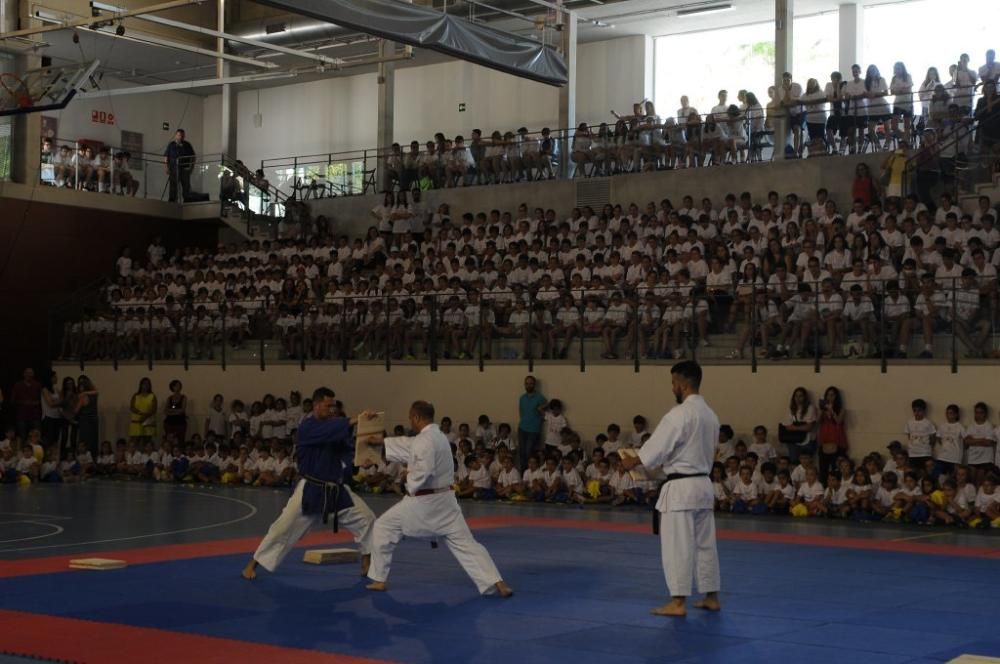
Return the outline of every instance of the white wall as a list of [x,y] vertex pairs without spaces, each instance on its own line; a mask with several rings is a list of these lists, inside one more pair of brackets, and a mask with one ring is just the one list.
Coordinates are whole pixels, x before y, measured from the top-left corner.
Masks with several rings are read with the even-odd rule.
[[[461,61],[453,61],[439,64],[396,69],[394,139],[405,144],[414,139],[425,141],[438,131],[468,135],[473,128],[511,130],[523,126],[535,129],[558,126],[558,89]],[[253,127],[253,117],[258,107],[258,90],[240,92],[238,102],[238,157],[251,166],[266,158],[345,151],[373,147],[377,141],[377,91],[375,74],[363,74],[259,90],[259,101],[263,122],[262,128]],[[652,69],[651,38],[639,36],[581,44],[578,51],[577,121],[599,122],[610,118],[609,109],[630,111],[630,103],[651,94]],[[219,150],[221,100],[219,94],[204,99],[204,152]],[[459,112],[459,104],[465,103],[465,112]]]
[[[204,141],[203,112],[203,97],[177,92],[156,92],[154,93],[129,95],[81,100],[73,100],[64,110],[46,112],[45,115],[58,118],[58,137],[68,140],[90,139],[116,146],[120,146],[122,130],[143,133],[144,152],[161,154],[177,128],[184,128],[188,138],[198,154],[207,154],[213,151],[207,149]],[[91,116],[93,111],[115,114],[115,125],[92,123]],[[161,125],[165,122],[169,123],[169,129],[165,132]]]

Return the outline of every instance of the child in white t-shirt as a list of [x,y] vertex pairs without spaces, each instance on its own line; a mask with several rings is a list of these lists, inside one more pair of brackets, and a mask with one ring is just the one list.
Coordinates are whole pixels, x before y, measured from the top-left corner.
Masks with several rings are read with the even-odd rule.
[[974,406],[974,421],[965,431],[965,436],[961,443],[964,447],[966,464],[971,467],[976,480],[981,482],[995,461],[997,445],[997,432],[988,420],[988,409],[986,403],[980,402]]
[[575,467],[575,461],[572,454],[562,458],[562,466],[561,470],[562,478],[562,482],[566,495],[566,499],[572,502],[583,503],[586,497],[584,484],[578,471]]
[[548,402],[547,408],[544,414],[544,443],[546,447],[558,448],[562,442],[562,430],[569,427],[568,419],[563,415],[563,407],[562,402],[558,399],[553,399]]
[[962,463],[964,441],[966,434],[965,429],[960,421],[960,411],[958,405],[951,404],[946,407],[946,422],[936,427],[936,435],[934,441],[933,456],[937,463],[938,468],[945,474],[950,475],[954,466]]
[[235,437],[238,432],[246,436],[249,432],[249,418],[245,410],[245,406],[243,401],[237,399],[232,402],[227,420],[231,435]]
[[643,436],[650,432],[647,431],[647,422],[645,417],[641,415],[636,415],[633,419],[633,426],[634,430],[630,433],[626,444],[630,447],[637,448],[641,447]]
[[848,491],[847,486],[843,483],[840,471],[831,470],[828,475],[828,483],[824,499],[827,514],[837,517],[846,517],[850,512],[850,505],[848,499]]
[[732,489],[733,505],[733,512],[740,513],[750,513],[759,502],[759,493],[757,484],[753,480],[753,470],[749,465],[743,465],[739,471],[739,476]]
[[[796,492],[796,497],[793,506],[804,505],[810,516],[822,516],[828,513],[825,498],[826,489],[818,478],[818,473],[816,467],[810,467],[804,471],[804,478]],[[803,460],[812,458],[807,456]]]
[[767,428],[761,425],[756,425],[753,430],[753,435],[754,439],[747,451],[756,453],[760,462],[762,463],[773,460],[777,456],[775,448],[767,441]]
[[986,475],[983,480],[975,498],[974,507],[975,516],[979,517],[984,523],[991,524],[1000,518],[1000,494],[996,490],[996,478],[992,475]]
[[927,405],[923,399],[915,399],[911,404],[913,418],[908,421],[904,429],[907,439],[907,451],[914,466],[921,467],[924,459],[932,456],[932,445],[937,432],[935,425],[926,417]]
[[520,493],[522,489],[522,479],[521,474],[514,465],[511,454],[504,454],[501,461],[502,467],[496,479],[496,492],[498,497],[503,500],[508,500],[512,499]]
[[892,511],[896,501],[896,497],[899,492],[897,476],[894,472],[890,471],[882,475],[881,483],[874,496],[872,503],[872,511],[876,517],[886,517]]
[[223,411],[224,401],[222,394],[216,394],[213,398],[205,422],[205,435],[212,433],[222,439],[226,439],[227,431],[227,417]]

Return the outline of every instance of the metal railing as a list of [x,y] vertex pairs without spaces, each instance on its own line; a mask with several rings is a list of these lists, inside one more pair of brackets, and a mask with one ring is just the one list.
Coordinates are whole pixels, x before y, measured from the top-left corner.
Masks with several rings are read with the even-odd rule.
[[132,362],[182,364],[186,369],[192,363],[257,364],[263,371],[268,364],[339,365],[346,371],[351,364],[425,364],[433,371],[444,361],[485,367],[494,362],[525,362],[530,370],[539,361],[572,363],[584,371],[592,364],[624,362],[637,370],[688,356],[705,363],[742,363],[755,372],[762,361],[806,361],[820,371],[825,363],[848,361],[879,366],[883,372],[896,361],[926,359],[946,361],[954,372],[965,362],[999,357],[997,283],[995,278],[926,278],[905,270],[896,280],[875,281],[843,275],[839,284],[817,282],[800,292],[783,292],[750,278],[714,287],[667,283],[626,285],[621,288],[522,288],[449,294],[328,294],[319,299],[304,291],[266,299],[119,301],[88,311],[84,317],[55,320],[52,356],[85,364]]
[[42,153],[38,180],[46,185],[93,192],[168,201],[171,193],[171,180],[175,181],[176,197],[179,203],[183,192],[182,181],[190,184],[189,192],[207,195],[209,200],[219,200],[219,181],[222,172],[224,156],[219,154],[197,155],[191,163],[179,165],[171,175],[163,155],[145,152],[134,154],[123,148],[90,141],[76,141],[56,138],[51,140],[52,151]]

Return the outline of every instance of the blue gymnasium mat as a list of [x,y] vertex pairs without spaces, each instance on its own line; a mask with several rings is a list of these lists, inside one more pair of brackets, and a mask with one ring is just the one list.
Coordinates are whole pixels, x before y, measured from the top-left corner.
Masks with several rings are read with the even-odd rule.
[[997,560],[729,540],[720,541],[724,611],[717,615],[694,610],[684,619],[659,618],[647,611],[666,600],[657,540],[649,535],[586,530],[514,527],[480,530],[475,535],[488,548],[516,594],[512,600],[481,598],[444,546],[434,551],[424,542],[404,542],[397,551],[387,594],[365,592],[355,565],[317,567],[304,564],[295,552],[274,576],[262,571],[252,584],[238,577],[246,556],[223,556],[141,565],[106,573],[64,573],[4,579],[0,607],[14,610],[168,630],[404,662],[480,662],[515,661],[519,664],[572,662],[576,664],[691,662],[738,664],[744,662],[942,662],[963,653],[1000,656],[1000,644],[992,611],[1000,586]]

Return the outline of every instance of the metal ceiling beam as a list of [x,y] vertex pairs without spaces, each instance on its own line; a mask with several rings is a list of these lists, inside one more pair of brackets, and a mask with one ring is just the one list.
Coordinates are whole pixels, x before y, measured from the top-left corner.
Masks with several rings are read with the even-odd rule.
[[75,20],[64,24],[29,28],[1,34],[0,39],[7,39],[77,27],[84,27],[108,20],[118,20],[149,13],[154,13],[196,4],[202,4],[205,0],[171,0],[171,1],[119,13],[109,17],[96,18],[92,17]]
[[[146,21],[214,37],[247,44],[276,52],[312,60],[333,66],[338,66],[343,63],[338,59],[272,44],[258,40],[189,24],[161,17],[143,15],[135,17],[136,19]],[[91,7],[104,11],[120,12],[125,9],[94,0],[90,2]]]
[[[192,81],[136,86],[115,89],[99,90],[77,93],[75,99],[102,99],[108,97],[166,91],[184,91],[199,88],[219,86],[229,84],[250,83],[296,77],[300,75],[308,75],[316,73],[316,69],[297,69],[246,75],[206,79]],[[407,60],[412,58],[412,54],[407,51],[401,54],[385,58],[374,58],[347,62],[338,69],[343,69],[373,65],[385,62]]]
[[[78,26],[74,28],[108,37],[147,45],[151,45],[189,52],[213,58],[219,58],[264,69],[274,69],[279,66],[274,63],[225,53],[219,54],[215,51],[180,42],[177,42],[134,30],[129,33],[119,35],[108,26],[94,27],[94,25],[106,23],[107,19],[103,20],[91,19],[88,25]],[[34,13],[39,20],[55,23],[56,29],[66,29],[67,23],[56,17],[39,10]]]

